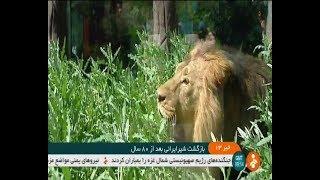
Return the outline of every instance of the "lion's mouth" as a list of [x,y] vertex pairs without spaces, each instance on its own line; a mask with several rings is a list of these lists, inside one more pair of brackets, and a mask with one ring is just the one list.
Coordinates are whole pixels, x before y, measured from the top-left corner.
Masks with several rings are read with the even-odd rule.
[[175,109],[167,106],[161,105],[160,106],[159,104],[158,109],[162,117],[166,119],[170,122],[171,122],[172,126],[174,127],[176,124],[176,115],[174,110]]
[[169,118],[168,117],[169,122],[171,122],[172,127],[175,127],[176,125],[176,115],[175,114],[173,115]]
[[174,108],[164,105],[159,104],[158,107],[158,109],[160,113],[162,116],[163,117],[167,119],[172,119],[175,114],[175,112]]
[[159,106],[159,108],[158,109],[162,117],[169,121],[169,132],[171,141],[175,141],[174,142],[183,140],[184,138],[184,133],[182,128],[180,127],[179,126],[177,122],[177,116],[174,111],[170,110],[163,106]]

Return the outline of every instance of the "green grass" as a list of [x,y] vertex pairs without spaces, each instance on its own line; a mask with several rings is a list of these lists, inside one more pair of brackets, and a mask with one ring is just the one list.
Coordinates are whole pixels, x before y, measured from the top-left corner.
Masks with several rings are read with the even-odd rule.
[[[254,109],[259,112],[259,119],[251,119],[251,127],[242,129],[240,128],[237,129],[237,133],[235,137],[235,142],[240,143],[244,148],[243,150],[249,151],[253,151],[257,152],[260,156],[261,160],[261,168],[253,172],[247,172],[246,169],[239,173],[237,179],[244,180],[255,180],[259,179],[266,180],[272,179],[272,83],[266,84],[267,88],[266,96],[262,99],[257,99],[256,104],[248,108],[248,110]],[[263,44],[255,47],[254,52],[257,50],[261,50],[257,56],[262,60],[269,66],[272,72],[272,41],[270,41],[265,37],[263,37]],[[231,168],[226,168],[220,167],[222,172],[225,180],[229,179]],[[267,130],[267,136],[263,135],[260,125],[263,124]],[[212,133],[213,141],[216,139]]]
[[[267,84],[267,91],[265,99],[258,99],[255,105],[248,108],[249,109],[255,109],[260,113],[260,117],[257,119],[252,121],[252,126],[248,129],[242,129],[238,128],[238,130],[240,137],[243,141],[241,143],[247,150],[251,150],[259,153],[262,160],[261,168],[254,172],[249,173],[246,179],[250,180],[253,179],[272,179],[272,83]],[[264,37],[263,41],[263,45],[259,45],[254,49],[261,49],[263,50],[259,53],[259,57],[266,62],[268,66],[272,69],[272,41],[268,41],[268,39]],[[267,128],[267,134],[263,135],[260,129],[262,128],[258,126],[258,123],[263,123]]]
[[[128,56],[134,61],[133,67],[123,68],[117,56],[118,52],[112,54],[110,45],[100,49],[105,58],[93,60],[89,59],[92,64],[90,73],[83,72],[83,67],[87,65],[83,59],[70,60],[66,58],[63,48],[59,49],[57,41],[49,44],[48,63],[48,142],[165,142],[169,141],[167,121],[161,118],[157,111],[156,98],[156,88],[173,75],[175,67],[191,48],[182,36],[174,35],[170,38],[172,53],[167,53],[149,40],[146,33],[138,33],[141,42],[136,47],[136,51]],[[137,168],[48,168],[48,176],[54,179],[148,179],[209,179],[209,175],[206,171],[201,175],[197,174],[186,168]],[[253,133],[252,137],[262,141],[260,146],[256,148],[263,158],[271,156],[268,140]],[[261,110],[261,116],[267,123],[270,119],[269,125],[271,128],[272,122],[267,110],[271,104],[272,91],[269,91],[269,99],[257,105]],[[271,159],[263,163],[264,173],[270,173]],[[251,148],[255,142],[250,138],[244,140],[245,146]],[[108,68],[101,69],[101,64]]]
[[[145,142],[152,141],[159,142],[168,139],[167,134],[164,129],[166,121],[160,118],[157,111],[155,92],[157,87],[173,74],[173,68],[181,57],[173,57],[178,61],[170,61],[171,57],[148,41],[144,41],[143,43],[137,46],[137,53],[129,56],[136,61],[134,62],[138,73],[134,74],[130,69],[123,69],[116,55],[112,54],[110,45],[100,49],[105,56],[105,59],[100,59],[96,62],[91,59],[92,64],[91,73],[87,74],[82,70],[83,60],[78,59],[77,62],[68,60],[60,51],[56,43],[50,45],[49,64],[49,141],[54,142],[125,142]],[[101,71],[97,62],[105,64],[107,68]]]
[[[67,59],[63,51],[59,49],[57,43],[53,43],[49,45],[49,56],[48,61],[49,71],[48,90],[49,118],[48,120],[49,136],[48,142],[164,142],[169,141],[166,120],[162,119],[157,111],[156,98],[156,91],[157,87],[173,75],[175,66],[180,62],[188,51],[190,47],[181,36],[176,36],[171,37],[172,48],[172,54],[167,53],[147,39],[147,33],[140,33],[141,44],[136,45],[136,53],[129,55],[135,62],[134,67],[125,69],[121,65],[116,53],[112,54],[110,45],[100,49],[105,58],[94,61],[91,59],[92,64],[91,73],[88,74],[83,71],[84,62],[81,58],[73,61]],[[165,179],[195,179],[198,175],[182,168],[48,168],[48,175],[54,179]],[[100,70],[99,65],[104,64],[107,68]]]

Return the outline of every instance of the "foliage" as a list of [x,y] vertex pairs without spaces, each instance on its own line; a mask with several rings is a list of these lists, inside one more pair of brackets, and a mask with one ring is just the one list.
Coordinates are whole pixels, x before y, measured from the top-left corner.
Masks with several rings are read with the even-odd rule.
[[[238,128],[239,136],[244,140],[241,144],[245,147],[245,149],[254,151],[259,153],[262,160],[261,168],[254,172],[249,173],[246,179],[272,179],[272,89],[271,84],[267,84],[267,92],[265,98],[257,100],[257,104],[248,108],[248,110],[253,109],[257,110],[260,115],[259,119],[254,120],[250,129],[245,128],[245,130]],[[264,38],[264,44],[256,47],[257,48],[263,48],[259,55],[269,66],[272,70],[272,42]],[[258,123],[263,124],[267,130],[266,134],[263,133],[261,129],[261,124],[259,127]]]
[[[169,54],[150,41],[147,32],[137,33],[141,43],[135,45],[136,52],[128,56],[134,61],[136,72],[129,68],[124,70],[117,55],[121,49],[112,54],[110,44],[100,50],[104,58],[95,60],[89,59],[92,64],[90,75],[83,71],[84,59],[73,61],[68,60],[65,55],[64,48],[60,49],[57,42],[49,43],[48,64],[48,106],[48,142],[164,142],[169,141],[167,129],[167,121],[161,118],[157,112],[155,92],[158,85],[164,82],[173,75],[176,66],[183,58],[191,47],[182,36],[172,34],[170,40],[171,44]],[[210,174],[206,171],[201,174],[196,173],[189,169],[183,168],[48,168],[48,176],[54,179],[166,179],[210,179]],[[272,122],[272,90],[269,88],[266,99],[258,101],[257,105],[252,107],[260,111],[260,119],[253,122],[251,129],[239,130],[240,137],[244,139],[243,144],[247,149],[256,150],[262,157],[262,168],[257,172],[247,174],[247,179],[270,179],[272,172],[271,168]],[[262,49],[260,55],[266,62],[271,63],[271,45],[265,44],[258,47]],[[264,136],[257,125],[258,121],[265,122],[268,128],[268,135]],[[227,180],[230,173],[230,169],[222,169]],[[101,70],[98,65],[104,64],[105,68]]]
[[[177,10],[180,21],[184,22],[186,21],[190,21],[193,23],[193,27],[194,33],[200,33],[200,27],[204,25],[207,28],[211,31],[215,32],[216,36],[222,44],[241,48],[245,53],[249,53],[251,54],[254,48],[254,45],[259,44],[262,40],[262,36],[260,24],[258,17],[258,11],[265,12],[267,7],[264,2],[256,1],[200,1],[198,2],[183,2],[177,4]],[[195,3],[197,8],[193,8]],[[265,17],[266,13],[263,13]]]
[[[172,45],[171,49],[173,53],[167,53],[163,50],[148,40],[148,34],[144,33],[138,33],[141,40],[140,44],[136,46],[136,53],[129,56],[134,60],[137,72],[135,73],[129,69],[124,69],[121,64],[117,56],[119,51],[112,53],[110,45],[100,50],[106,58],[96,60],[90,59],[92,65],[90,74],[85,73],[82,68],[84,65],[84,60],[71,61],[67,59],[64,53],[55,42],[49,44],[48,63],[48,103],[49,107],[48,112],[48,142],[165,142],[169,141],[166,120],[162,119],[157,111],[155,93],[156,87],[173,75],[176,64],[180,62],[189,49],[189,46],[181,36],[174,35],[170,40]],[[54,179],[168,179],[209,179],[209,174],[206,170],[203,174],[194,173],[190,169],[182,168],[48,168],[48,176]],[[101,70],[98,64],[106,64],[105,68]]]

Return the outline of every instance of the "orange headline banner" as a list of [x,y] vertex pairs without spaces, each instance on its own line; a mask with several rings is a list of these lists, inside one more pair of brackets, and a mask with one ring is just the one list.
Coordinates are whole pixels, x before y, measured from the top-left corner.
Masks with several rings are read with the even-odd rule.
[[233,142],[210,142],[208,146],[208,150],[210,154],[233,154],[241,150],[240,146],[237,143]]

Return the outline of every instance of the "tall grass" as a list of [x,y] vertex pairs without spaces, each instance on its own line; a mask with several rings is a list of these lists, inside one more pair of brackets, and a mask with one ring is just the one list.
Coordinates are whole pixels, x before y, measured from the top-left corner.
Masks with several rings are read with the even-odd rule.
[[[259,153],[262,163],[260,168],[254,172],[247,172],[245,169],[239,173],[237,178],[242,180],[246,179],[250,180],[263,179],[272,179],[272,116],[272,83],[264,85],[268,87],[264,99],[256,99],[256,104],[252,106],[247,109],[248,111],[253,109],[259,112],[259,119],[252,119],[250,128],[243,128],[245,129],[238,128],[234,138],[236,143],[241,143],[244,151],[254,151]],[[259,49],[258,57],[266,63],[270,67],[270,71],[272,71],[272,42],[264,36],[262,44],[256,46],[253,53]],[[231,168],[220,167],[224,180],[229,180],[231,173]],[[267,135],[262,134],[261,125],[265,126],[267,130]],[[212,134],[211,135],[213,141],[216,141],[216,137]],[[238,135],[240,138],[239,140]],[[223,141],[223,139],[220,140]]]
[[[134,61],[133,67],[123,68],[117,55],[120,50],[112,54],[111,45],[99,48],[105,58],[93,60],[91,57],[87,63],[84,59],[69,60],[65,55],[64,48],[60,49],[57,42],[49,43],[48,62],[48,137],[50,142],[169,142],[167,121],[161,118],[157,110],[155,91],[157,87],[173,75],[175,67],[183,58],[189,50],[190,46],[183,37],[173,34],[170,39],[171,45],[169,54],[149,40],[147,32],[138,33],[141,43],[135,45],[136,51],[128,56]],[[112,180],[133,179],[210,179],[210,175],[206,172],[199,174],[185,168],[137,168],[48,168],[48,176],[53,179],[108,179]],[[251,107],[261,111],[260,119],[253,122],[252,128],[243,130],[239,129],[240,136],[243,140],[243,145],[249,149],[259,152],[262,158],[262,167],[258,172],[250,173],[246,178],[257,179],[271,179],[271,172],[272,116],[272,91],[269,87],[266,99],[258,101],[256,106]],[[261,57],[271,66],[271,45],[265,44],[257,47],[262,49]],[[261,133],[258,126],[256,125],[258,121],[266,122],[269,133],[265,138]],[[91,73],[87,73],[82,69],[90,64]],[[231,169],[223,169],[226,180]]]
[[[68,60],[62,48],[60,49],[57,42],[49,43],[48,65],[49,69],[48,78],[48,99],[49,109],[48,128],[49,142],[169,142],[166,120],[162,119],[157,111],[156,96],[155,92],[157,87],[173,75],[175,67],[183,58],[190,48],[185,39],[177,35],[173,35],[170,39],[172,53],[167,53],[148,39],[148,35],[144,32],[138,34],[141,42],[136,48],[136,52],[128,56],[135,62],[134,67],[124,68],[117,56],[118,52],[112,54],[111,45],[100,49],[105,58],[93,60],[91,57],[86,65],[84,59]],[[48,168],[48,176],[54,179],[172,179],[201,179],[210,177],[207,173],[200,175],[183,168],[133,168]],[[83,67],[91,63],[91,73],[83,72]],[[105,68],[101,70],[101,63]]]
[[[248,108],[248,110],[253,109],[257,110],[260,115],[258,119],[253,120],[250,128],[248,130],[247,128],[243,129],[238,128],[238,132],[240,137],[243,141],[240,143],[248,150],[258,152],[261,158],[262,163],[260,168],[256,171],[248,173],[245,179],[272,179],[272,84],[266,84],[267,88],[267,92],[264,99],[258,99],[255,105]],[[260,49],[259,57],[266,62],[268,66],[272,69],[272,41],[271,41],[265,37],[263,39],[263,44],[256,47],[255,50]],[[267,133],[265,136],[261,131],[261,127],[259,127],[258,123],[265,125],[267,129]]]

